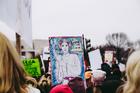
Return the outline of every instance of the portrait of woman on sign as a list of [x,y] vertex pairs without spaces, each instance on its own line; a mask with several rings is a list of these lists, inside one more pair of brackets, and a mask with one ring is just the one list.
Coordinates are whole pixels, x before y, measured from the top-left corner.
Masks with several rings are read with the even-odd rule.
[[83,68],[84,70],[83,63],[83,57],[82,42],[82,38],[78,37],[77,38],[75,37],[70,37],[64,38],[56,37],[54,38],[50,38],[50,51],[52,67],[52,82],[53,84],[57,84],[60,83],[58,84],[64,83],[69,80],[69,78],[77,77],[78,76],[82,77],[84,72],[82,71],[84,71]]

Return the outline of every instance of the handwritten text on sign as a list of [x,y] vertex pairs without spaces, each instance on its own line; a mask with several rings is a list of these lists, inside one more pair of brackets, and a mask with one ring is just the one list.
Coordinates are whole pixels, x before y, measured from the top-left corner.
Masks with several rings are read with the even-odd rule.
[[38,59],[26,59],[22,61],[26,72],[32,76],[35,77],[41,76],[40,64]]

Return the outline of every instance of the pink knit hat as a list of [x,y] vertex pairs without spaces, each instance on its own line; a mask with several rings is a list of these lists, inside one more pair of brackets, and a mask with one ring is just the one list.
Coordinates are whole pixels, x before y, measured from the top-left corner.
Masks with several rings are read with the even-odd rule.
[[71,89],[68,85],[59,85],[55,86],[55,87],[51,89],[50,93],[73,93]]

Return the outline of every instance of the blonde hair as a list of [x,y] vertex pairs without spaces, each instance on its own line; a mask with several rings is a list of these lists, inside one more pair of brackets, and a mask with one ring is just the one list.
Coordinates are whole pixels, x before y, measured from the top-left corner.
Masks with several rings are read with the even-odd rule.
[[26,87],[27,87],[25,83],[26,81],[26,74],[21,63],[20,58],[16,50],[12,45],[5,35],[3,35],[0,31],[0,93],[27,93]]
[[132,53],[128,59],[126,66],[126,72],[127,80],[124,86],[123,93],[140,93],[140,50],[138,51],[134,51],[136,52]]

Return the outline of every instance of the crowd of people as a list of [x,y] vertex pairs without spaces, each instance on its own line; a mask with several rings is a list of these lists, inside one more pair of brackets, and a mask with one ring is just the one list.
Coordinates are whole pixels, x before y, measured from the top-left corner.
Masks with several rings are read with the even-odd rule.
[[0,93],[140,93],[140,73],[139,75],[140,69],[139,71],[140,65],[140,51],[136,51],[131,54],[128,59],[126,64],[126,68],[125,72],[121,72],[119,67],[118,64],[112,64],[111,68],[107,63],[102,63],[101,67],[102,68],[97,70],[93,71],[89,68],[88,67],[85,71],[85,80],[84,80],[80,77],[77,76],[70,79],[69,80],[67,84],[60,84],[53,86],[51,84],[51,74],[45,74],[40,77],[40,79],[36,79],[28,75],[25,71],[20,58],[16,50],[12,45],[6,36],[1,33],[0,34]]

